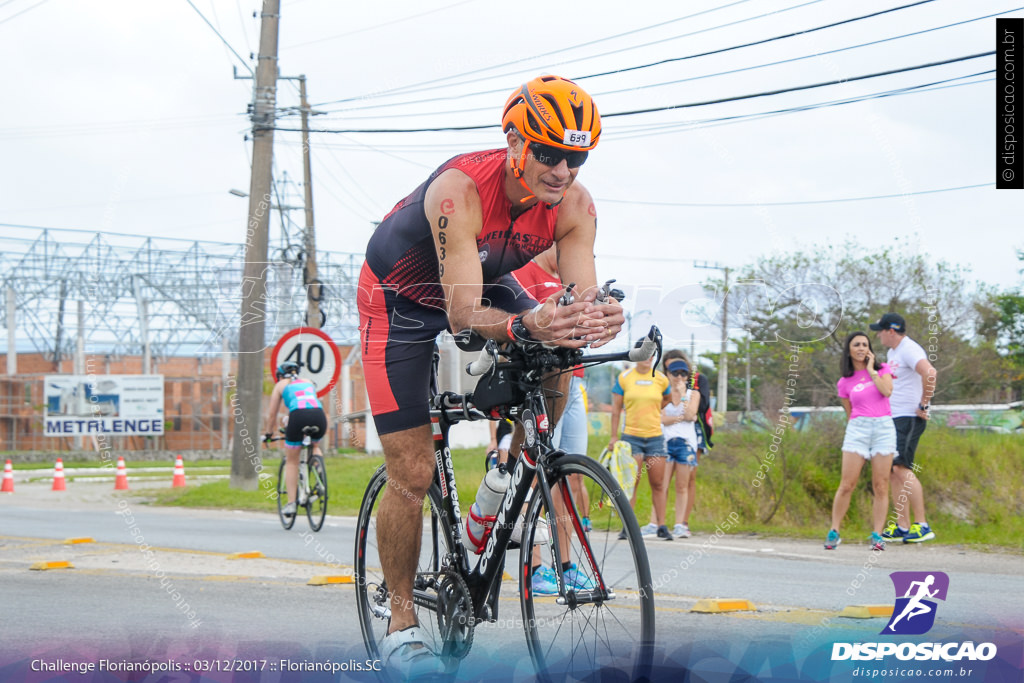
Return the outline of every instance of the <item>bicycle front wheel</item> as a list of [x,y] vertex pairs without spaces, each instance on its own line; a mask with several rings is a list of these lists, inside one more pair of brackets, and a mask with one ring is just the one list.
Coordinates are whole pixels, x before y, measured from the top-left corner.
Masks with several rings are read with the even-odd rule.
[[285,530],[291,529],[295,521],[296,515],[287,516],[283,513],[283,509],[288,501],[287,491],[285,483],[285,460],[283,457],[279,466],[277,484],[277,506],[281,523]]
[[307,479],[309,490],[309,495],[306,508],[307,515],[310,526],[313,531],[319,531],[322,527],[326,516],[328,497],[327,479],[324,460],[322,456],[313,454],[309,458]]
[[[628,499],[608,471],[589,458],[577,455],[560,455],[549,467],[548,480],[553,498],[563,502],[549,511],[542,495],[534,492],[526,516],[526,539],[521,552],[520,599],[527,643],[540,680],[583,680],[592,677],[595,671],[617,669],[629,680],[640,680],[650,675],[655,633],[654,602],[649,562],[636,519]],[[563,575],[564,588],[559,595],[539,595],[533,591],[532,576],[535,560],[530,550],[541,518],[548,520],[550,532],[558,534],[562,557],[553,558],[553,542],[537,545],[542,565]],[[589,509],[573,494],[568,477],[578,474],[589,497]],[[584,532],[582,519],[589,516],[593,530]],[[572,563],[568,571],[563,570],[562,563]]]
[[[383,464],[371,478],[363,497],[356,528],[354,565],[355,569],[355,588],[358,617],[368,656],[375,659],[380,659],[380,645],[387,632],[391,614],[391,595],[379,564],[377,518],[381,500],[387,488],[387,474]],[[421,529],[419,554],[413,588],[414,609],[420,626],[432,642],[426,643],[435,652],[440,652],[443,645],[436,612],[439,583],[438,575],[443,560],[451,551],[453,542],[448,527],[440,522],[441,495],[437,484],[433,482],[423,503],[423,523]],[[410,544],[410,539],[390,539],[396,543]]]

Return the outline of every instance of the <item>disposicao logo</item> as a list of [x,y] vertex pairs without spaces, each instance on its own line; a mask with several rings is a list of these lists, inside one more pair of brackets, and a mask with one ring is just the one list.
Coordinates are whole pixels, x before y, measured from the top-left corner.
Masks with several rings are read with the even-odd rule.
[[[919,572],[902,571],[889,574],[894,586],[896,598],[892,616],[880,635],[920,635],[928,632],[934,625],[937,608],[936,600],[945,601],[949,586],[949,576],[939,571]],[[901,660],[988,661],[997,655],[997,645],[988,642],[976,644],[972,641],[960,642],[905,642],[833,643],[832,661],[851,660],[881,660],[892,655]]]
[[920,635],[928,632],[934,624],[936,615],[937,605],[934,599],[945,601],[949,585],[949,578],[947,574],[938,571],[924,572],[904,572],[891,572],[890,577],[894,585],[896,597],[893,615],[880,634]]

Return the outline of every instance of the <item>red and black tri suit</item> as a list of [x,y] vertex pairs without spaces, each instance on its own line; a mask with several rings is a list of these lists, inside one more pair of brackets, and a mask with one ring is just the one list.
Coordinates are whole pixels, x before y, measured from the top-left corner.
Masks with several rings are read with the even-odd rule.
[[433,342],[438,334],[449,327],[432,231],[424,211],[424,198],[431,183],[445,170],[457,169],[473,179],[480,199],[483,220],[477,243],[483,278],[483,297],[491,306],[516,314],[537,304],[509,274],[553,245],[558,206],[539,202],[514,218],[511,203],[503,190],[508,150],[498,149],[455,156],[432,173],[428,179],[390,211],[370,238],[359,282],[358,305],[364,378],[377,431],[384,435],[429,423],[427,397]]

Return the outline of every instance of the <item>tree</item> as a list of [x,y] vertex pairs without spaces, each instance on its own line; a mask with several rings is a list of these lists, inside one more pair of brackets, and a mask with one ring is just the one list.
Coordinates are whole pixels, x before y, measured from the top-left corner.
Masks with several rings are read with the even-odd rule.
[[[1007,385],[1010,391],[1010,398],[1019,400],[1024,394],[1024,290],[989,291],[987,300],[977,307],[980,315],[979,334],[990,340],[991,345],[1005,360],[1005,370],[1008,377]],[[1024,251],[1018,250],[1018,259],[1024,262]]]
[[796,378],[795,388],[790,382],[789,402],[804,405],[836,404],[835,390],[843,341],[848,333],[858,329],[868,333],[875,351],[881,358],[885,352],[867,326],[888,311],[898,312],[906,318],[909,335],[924,347],[940,376],[937,398],[941,403],[968,400],[997,392],[1004,377],[998,355],[985,338],[977,336],[978,306],[983,298],[977,285],[967,281],[964,270],[941,261],[934,263],[908,245],[871,250],[850,240],[842,244],[767,256],[742,269],[728,296],[730,322],[749,331],[752,337],[752,383],[759,392],[770,386],[786,386],[787,379]]

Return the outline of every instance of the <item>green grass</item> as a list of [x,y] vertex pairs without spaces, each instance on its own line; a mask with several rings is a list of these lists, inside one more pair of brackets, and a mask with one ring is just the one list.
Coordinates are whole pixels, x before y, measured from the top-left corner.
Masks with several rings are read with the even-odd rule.
[[[753,431],[716,433],[716,447],[703,458],[697,472],[697,501],[689,524],[695,532],[712,533],[733,514],[740,520],[729,532],[819,539],[828,529],[833,496],[839,481],[843,423],[818,425],[813,431],[788,431],[782,435],[777,455],[771,454],[772,434]],[[1019,493],[1024,476],[1024,436],[960,431],[932,426],[923,434],[917,456],[928,518],[942,544],[970,546],[981,550],[991,545],[1024,553],[1024,500]],[[262,493],[231,490],[227,480],[156,492],[154,504],[276,512],[276,501]],[[326,460],[331,492],[329,514],[355,516],[366,484],[382,458],[328,456]],[[483,449],[453,451],[462,510],[468,510],[483,474]],[[866,466],[843,525],[844,536],[869,535],[871,495],[869,470]],[[641,481],[636,511],[641,525],[648,521],[652,498],[647,481]],[[591,438],[588,455],[597,458],[608,439]],[[267,457],[264,465],[276,480],[278,458]],[[671,525],[674,518],[674,492],[670,487],[667,519]],[[755,476],[763,464],[768,469],[762,480]],[[224,460],[196,463],[229,466]]]
[[[239,491],[230,488],[228,481],[220,481],[157,492],[153,504],[208,508],[225,508],[277,512],[277,503],[271,494],[276,484],[279,457],[264,457],[264,470],[272,475],[258,491]],[[329,489],[328,513],[333,515],[356,516],[365,488],[371,476],[383,462],[383,457],[348,457],[329,455],[325,457]],[[454,450],[452,454],[459,490],[460,503],[465,511],[475,499],[475,494],[484,473],[484,455],[482,449]]]

